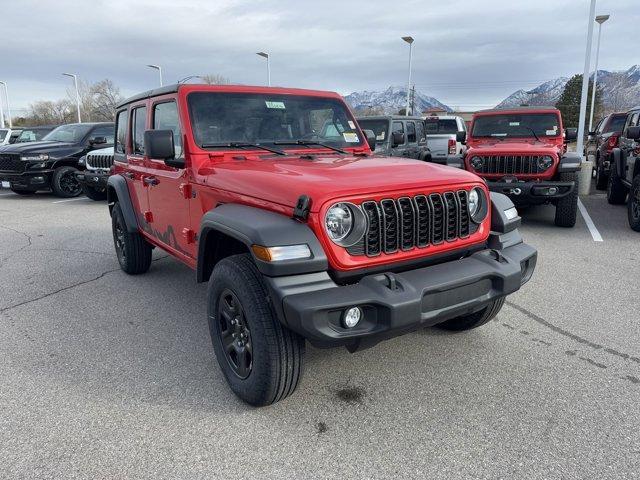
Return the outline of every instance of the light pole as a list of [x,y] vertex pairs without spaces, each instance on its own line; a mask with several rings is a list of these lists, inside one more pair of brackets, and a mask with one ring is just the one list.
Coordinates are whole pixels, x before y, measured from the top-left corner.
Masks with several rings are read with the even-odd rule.
[[409,116],[410,97],[411,81],[412,59],[412,45],[414,41],[414,38],[410,36],[406,36],[402,37],[402,40],[409,44],[409,59],[408,80],[406,101],[405,116]]
[[[12,117],[11,113],[9,100],[7,83],[3,81],[0,81],[0,83],[4,86],[7,111],[8,118],[9,128],[12,128]],[[4,127],[4,115],[2,121]],[[0,102],[1,104],[1,100],[0,98]]]
[[5,128],[5,123],[3,105],[2,99],[0,96],[0,128]]
[[599,15],[595,17],[595,21],[599,24],[597,44],[596,51],[595,63],[594,76],[592,90],[591,107],[590,111],[589,132],[591,132],[593,127],[593,122],[595,99],[597,82],[598,66],[602,24],[610,18],[610,15]]
[[581,156],[582,162],[580,174],[579,193],[585,195],[590,193],[591,178],[592,172],[592,162],[589,162],[584,156],[583,145],[586,115],[586,106],[588,90],[590,63],[590,56],[592,48],[593,25],[595,18],[595,12],[596,0],[591,0],[588,21],[587,41],[585,54],[579,114],[579,121],[576,148],[576,153]]
[[267,65],[268,86],[271,86],[271,82],[270,65],[270,57],[268,53],[264,52],[257,52],[256,54],[266,59]]
[[77,109],[78,123],[82,123],[81,118],[81,113],[80,98],[77,79],[77,75],[76,74],[66,73],[61,74],[64,76],[73,77],[76,93],[76,99]]
[[159,65],[149,64],[147,67],[158,70],[159,74],[159,80],[161,88],[163,86],[162,69]]

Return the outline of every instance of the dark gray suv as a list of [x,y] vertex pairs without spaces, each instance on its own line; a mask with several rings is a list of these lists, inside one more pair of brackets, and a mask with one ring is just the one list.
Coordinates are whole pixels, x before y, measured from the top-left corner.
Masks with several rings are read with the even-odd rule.
[[427,161],[431,161],[431,155],[427,143],[423,119],[419,117],[387,115],[389,116],[382,116],[358,117],[357,121],[363,130],[370,130],[374,132],[376,139],[375,154],[386,156],[402,156]]

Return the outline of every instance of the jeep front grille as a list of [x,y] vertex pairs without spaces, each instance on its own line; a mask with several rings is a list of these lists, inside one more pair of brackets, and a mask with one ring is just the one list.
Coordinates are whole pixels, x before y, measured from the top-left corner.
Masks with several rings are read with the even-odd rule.
[[501,155],[477,156],[475,155],[470,158],[478,157],[482,159],[482,166],[477,169],[471,165],[477,173],[484,174],[536,174],[541,173],[545,171],[538,168],[538,160],[543,157],[540,155]]
[[372,257],[383,253],[389,254],[399,251],[406,251],[454,241],[467,237],[477,229],[477,225],[471,223],[468,208],[468,192],[463,190],[441,194],[419,195],[412,197],[401,197],[397,199],[384,199],[379,202],[365,201],[360,205],[368,221],[368,228],[360,242],[346,249],[350,255],[365,255]]
[[91,168],[110,169],[113,164],[113,154],[96,154],[94,155],[88,154],[86,158],[86,163],[87,167]]
[[20,161],[20,154],[0,154],[0,171],[6,172],[17,173],[23,173],[26,169],[26,162]]

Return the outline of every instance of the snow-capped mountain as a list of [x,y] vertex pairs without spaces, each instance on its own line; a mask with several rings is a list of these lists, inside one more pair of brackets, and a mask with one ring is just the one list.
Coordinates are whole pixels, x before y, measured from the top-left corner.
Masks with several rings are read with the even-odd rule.
[[[386,90],[380,91],[366,91],[354,92],[346,96],[345,99],[355,111],[360,111],[371,110],[387,114],[395,114],[406,106],[406,86],[390,86]],[[415,90],[414,111],[416,115],[420,115],[424,110],[433,107],[441,108],[449,112],[452,109],[435,98],[428,96],[417,90]]]
[[[611,110],[622,111],[640,103],[640,65],[635,65],[624,71],[614,71],[598,70],[597,84],[603,89],[603,102],[606,109]],[[568,80],[568,77],[561,77],[544,83],[531,90],[518,90],[499,103],[495,108],[505,108],[523,105],[554,105],[561,95]]]

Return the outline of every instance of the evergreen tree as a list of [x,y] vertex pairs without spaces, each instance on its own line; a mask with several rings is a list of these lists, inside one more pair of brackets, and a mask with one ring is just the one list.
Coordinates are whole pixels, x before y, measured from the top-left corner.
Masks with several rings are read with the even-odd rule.
[[[578,127],[582,82],[583,75],[577,74],[572,77],[567,83],[555,107],[561,111],[563,120],[564,127]],[[594,117],[594,122],[601,116],[603,111],[602,94],[601,86],[597,86],[596,91]],[[590,79],[589,83],[586,114],[587,116],[586,121],[588,122],[590,112],[593,83]],[[588,124],[585,126],[588,128]]]

